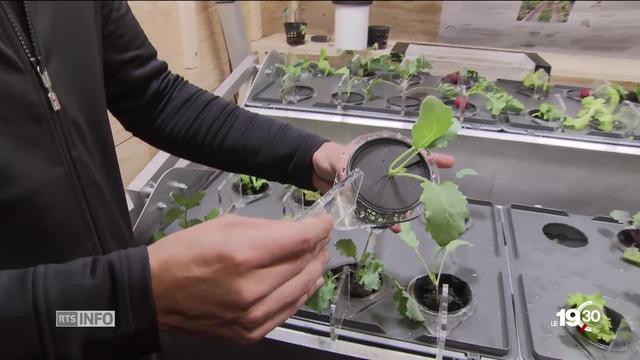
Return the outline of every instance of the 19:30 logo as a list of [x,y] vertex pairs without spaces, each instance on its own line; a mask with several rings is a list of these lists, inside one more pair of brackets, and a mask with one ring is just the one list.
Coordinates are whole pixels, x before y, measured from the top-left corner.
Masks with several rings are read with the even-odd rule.
[[593,304],[593,302],[589,300],[581,304],[579,307],[570,309],[562,309],[555,315],[559,317],[559,321],[554,321],[550,324],[553,326],[575,326],[579,327],[581,332],[588,332],[592,331],[591,327],[586,325],[585,323],[596,323],[600,321],[604,315],[599,307]]

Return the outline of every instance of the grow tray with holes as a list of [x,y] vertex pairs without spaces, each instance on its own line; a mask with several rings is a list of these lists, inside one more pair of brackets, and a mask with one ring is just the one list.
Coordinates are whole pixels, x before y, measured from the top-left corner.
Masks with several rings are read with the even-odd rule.
[[[443,272],[454,275],[470,286],[471,302],[456,315],[453,311],[449,324],[451,331],[446,341],[447,349],[462,352],[471,352],[494,358],[516,358],[518,352],[503,238],[500,223],[492,203],[470,199],[471,226],[460,238],[474,244],[474,247],[462,247],[448,257]],[[436,337],[427,333],[423,325],[412,323],[401,316],[393,299],[394,285],[383,285],[384,293],[360,299],[360,293],[350,300],[350,307],[343,324],[343,328],[376,335],[381,338],[388,338],[420,344],[435,345]],[[375,237],[375,244],[369,247],[385,265],[383,284],[390,282],[390,276],[406,287],[416,276],[424,275],[424,271],[412,250],[388,229]],[[339,238],[350,238],[355,242],[359,252],[363,249],[369,233],[365,230],[335,231],[332,235],[330,268],[347,264],[350,260],[340,255],[333,245]],[[421,242],[420,251],[428,258],[435,252],[435,244],[424,230],[424,225],[420,218],[412,221],[413,228]],[[320,322],[329,321],[326,313],[320,316],[307,309],[298,312],[297,317]]]
[[[640,278],[638,268],[621,260],[626,245],[618,240],[618,233],[625,227],[606,217],[589,218],[585,216],[575,215],[559,210],[518,205],[512,205],[505,210],[507,224],[505,228],[512,279],[516,317],[522,352],[525,359],[542,359],[546,360],[587,358],[573,339],[576,329],[551,326],[552,321],[558,320],[556,313],[562,308],[566,308],[567,294],[578,292],[589,294],[599,292],[607,302],[607,307],[623,315],[637,334],[640,323],[640,305],[637,291]],[[585,346],[597,359],[604,358],[603,350],[592,343]]]
[[[429,75],[427,72],[412,78],[404,98],[400,89],[390,84],[382,82],[376,85],[373,91],[373,96],[367,97],[366,92],[367,80],[355,81],[352,85],[350,94],[341,94],[340,83],[342,76],[338,75],[325,77],[320,75],[304,74],[296,82],[296,89],[283,96],[280,78],[283,71],[275,65],[284,63],[284,55],[272,51],[266,58],[245,103],[249,107],[280,109],[355,116],[413,123],[417,118],[421,101],[428,95],[440,96],[435,89],[443,81],[442,77]],[[501,130],[505,115],[495,117],[486,111],[484,99],[474,95],[469,101],[478,108],[463,120],[463,127],[496,131]],[[393,82],[400,82],[396,79],[386,79]]]
[[580,88],[560,85],[554,86],[545,98],[539,100],[525,94],[522,90],[522,83],[518,81],[498,79],[496,84],[505,90],[524,104],[525,109],[521,115],[510,115],[506,120],[504,130],[508,132],[537,135],[569,139],[636,146],[640,146],[640,134],[633,139],[626,139],[623,135],[624,131],[621,129],[615,129],[611,131],[602,131],[590,126],[583,130],[575,130],[567,128],[561,130],[558,122],[547,122],[540,120],[537,121],[528,114],[534,110],[538,109],[540,104],[544,102],[559,106],[559,102],[555,94],[560,95],[565,104],[567,109],[566,114],[569,116],[575,116],[582,106],[581,101],[572,97],[571,92],[579,92]]

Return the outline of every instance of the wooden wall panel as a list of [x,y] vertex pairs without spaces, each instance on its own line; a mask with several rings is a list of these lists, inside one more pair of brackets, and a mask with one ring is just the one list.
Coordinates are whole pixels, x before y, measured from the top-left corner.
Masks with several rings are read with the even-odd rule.
[[[151,42],[158,51],[159,57],[167,62],[171,71],[181,75],[191,82],[207,90],[213,90],[222,82],[229,72],[229,65],[226,49],[215,2],[195,2],[196,17],[195,15],[196,26],[198,57],[197,67],[193,69],[185,69],[179,5],[177,1],[130,1],[129,5]],[[154,148],[126,132],[116,120],[110,117],[115,144],[122,175],[122,179],[125,186],[129,183],[158,151]]]

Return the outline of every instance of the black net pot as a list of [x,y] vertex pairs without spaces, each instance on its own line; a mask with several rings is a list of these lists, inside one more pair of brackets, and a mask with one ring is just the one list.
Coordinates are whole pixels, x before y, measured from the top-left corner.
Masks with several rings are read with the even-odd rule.
[[386,26],[376,25],[372,25],[368,27],[368,35],[367,46],[370,47],[376,44],[378,49],[385,49],[386,47],[390,29],[390,27]]
[[552,127],[557,128],[561,126],[562,122],[563,119],[558,119],[551,121],[544,120],[543,118],[533,115],[538,113],[540,109],[533,109],[528,111],[527,110],[527,115],[531,121],[539,125]]
[[350,92],[347,94],[346,92],[341,94],[337,92],[331,95],[332,103],[336,104],[340,103],[350,105],[360,105],[364,103],[365,97],[363,94],[356,92]]
[[306,22],[285,22],[284,25],[286,37],[287,44],[292,45],[301,45],[305,43],[306,28],[307,24]]
[[344,266],[348,266],[350,272],[349,281],[349,290],[350,300],[363,301],[371,301],[380,297],[384,295],[383,293],[385,277],[380,274],[381,285],[379,289],[370,291],[366,289],[358,282],[356,274],[356,263],[346,263],[334,267],[330,269],[330,270],[333,275],[337,275],[341,273]]
[[407,291],[414,297],[423,312],[433,315],[438,315],[443,285],[448,284],[449,289],[447,307],[447,315],[453,315],[468,312],[471,307],[473,296],[471,288],[467,282],[454,275],[446,273],[441,273],[439,283],[436,293],[436,287],[428,276],[420,276],[413,278],[407,287]]
[[467,101],[466,107],[462,115],[460,109],[455,106],[454,104],[455,100],[445,100],[444,104],[452,108],[456,117],[460,117],[461,115],[465,118],[471,117],[477,114],[478,110],[477,106],[471,102]]
[[[355,215],[362,223],[376,227],[382,227],[414,219],[419,216],[421,210],[419,199],[422,192],[419,181],[415,179],[406,177],[388,177],[388,168],[392,161],[412,146],[409,139],[397,133],[385,131],[359,137],[351,143],[353,150],[347,162],[347,172],[359,168],[364,174],[363,180],[356,201]],[[407,172],[418,175],[434,182],[439,181],[434,160],[429,152],[423,150],[410,160],[407,166]]]
[[267,182],[263,184],[257,189],[252,189],[251,187],[243,185],[239,178],[233,182],[231,186],[232,190],[236,193],[242,195],[243,197],[252,196],[258,196],[263,194],[269,191],[270,187],[269,183]]

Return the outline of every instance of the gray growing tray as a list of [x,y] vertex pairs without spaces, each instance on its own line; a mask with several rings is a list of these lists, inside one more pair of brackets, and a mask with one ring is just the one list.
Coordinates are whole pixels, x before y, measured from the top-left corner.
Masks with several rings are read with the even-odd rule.
[[[471,286],[473,297],[471,315],[452,331],[447,337],[446,348],[457,352],[506,359],[517,358],[516,333],[513,309],[509,284],[504,241],[498,214],[492,203],[478,200],[470,200],[471,226],[461,238],[473,243],[474,247],[461,247],[447,258],[443,271],[458,276]],[[414,324],[402,318],[393,299],[394,286],[387,286],[381,300],[367,310],[352,318],[345,319],[342,327],[374,335],[381,339],[379,346],[386,346],[382,340],[388,338],[426,345],[435,345],[436,338],[426,334],[426,329],[419,324]],[[390,230],[384,230],[369,248],[387,265],[385,271],[405,286],[414,277],[425,273],[414,253]],[[267,197],[235,210],[236,214],[247,216],[276,219],[283,218],[282,196],[287,191],[283,185],[271,182],[271,194]],[[335,251],[335,241],[342,238],[352,238],[361,253],[368,235],[367,230],[356,230],[344,231],[334,230],[329,248],[331,253],[329,268],[351,262]],[[212,207],[220,207],[217,189],[228,174],[223,172],[209,188],[200,206],[189,211],[189,217],[203,217]],[[420,251],[429,262],[434,250],[434,243],[425,231],[421,220],[414,220],[412,225],[421,242]],[[310,321],[327,323],[327,314],[319,315],[303,307],[295,316]],[[224,186],[222,193],[222,207],[227,208],[230,203],[227,194],[230,190],[230,182]],[[165,232],[170,233],[180,229],[174,223]]]
[[[578,292],[588,294],[599,292],[607,302],[607,306],[620,313],[628,320],[633,331],[637,332],[640,325],[640,296],[637,290],[640,283],[640,269],[621,260],[623,246],[617,240],[617,233],[624,227],[605,217],[591,218],[584,216],[574,215],[558,210],[518,205],[512,205],[505,209],[508,226],[505,227],[514,294],[514,301],[522,354],[525,359],[547,360],[566,359],[588,359],[568,333],[575,330],[551,326],[551,322],[558,319],[556,315],[560,308],[564,308],[568,294]],[[567,224],[580,230],[589,240],[585,247],[567,247],[548,239],[543,232],[543,227],[550,223]],[[594,353],[596,359],[602,358],[602,352],[593,345],[587,345],[588,350]]]
[[566,96],[568,90],[578,90],[581,88],[575,87],[558,85],[553,87],[548,95],[545,99],[538,100],[522,93],[522,82],[511,80],[498,79],[496,84],[505,90],[524,104],[525,109],[521,115],[510,115],[503,129],[508,132],[569,139],[574,139],[594,142],[640,146],[640,135],[631,140],[623,137],[623,131],[615,130],[608,132],[589,127],[583,130],[563,129],[561,131],[557,130],[551,124],[546,126],[534,122],[528,113],[531,110],[537,109],[541,103],[545,102],[558,105],[558,101],[555,94],[560,94],[567,108],[566,112],[568,116],[575,116],[582,106],[581,102]]
[[[331,95],[337,92],[341,76],[325,76],[304,75],[295,83],[300,86],[307,86],[313,89],[313,96],[303,98],[296,103],[290,102],[285,104],[282,99],[280,77],[283,71],[275,65],[284,63],[284,57],[276,52],[271,52],[265,59],[245,104],[248,107],[284,109],[356,116],[389,120],[395,120],[413,123],[417,119],[419,107],[406,108],[404,114],[396,107],[387,105],[387,98],[400,95],[400,90],[389,84],[381,83],[374,87],[374,97],[358,105],[344,104],[340,110],[337,104],[332,101]],[[487,112],[484,100],[481,96],[473,96],[470,100],[478,109],[473,115],[464,119],[463,127],[495,131],[502,130],[504,119],[509,115],[503,115],[497,118]],[[421,100],[428,95],[439,96],[438,92],[434,90],[440,83],[441,77],[432,76],[424,72],[420,77],[420,82],[413,85],[408,88],[409,95]],[[352,91],[364,95],[364,89],[367,84],[367,80],[354,83]],[[433,89],[423,89],[428,86]]]

